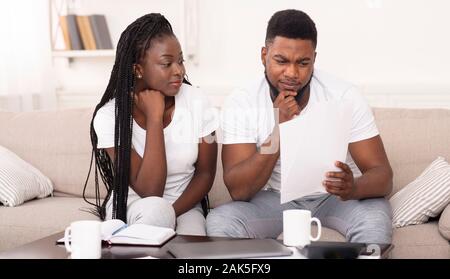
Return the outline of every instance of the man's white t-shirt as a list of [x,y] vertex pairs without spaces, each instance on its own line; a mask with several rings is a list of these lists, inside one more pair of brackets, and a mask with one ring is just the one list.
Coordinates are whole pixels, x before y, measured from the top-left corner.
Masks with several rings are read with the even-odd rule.
[[[212,107],[208,99],[202,93],[199,89],[183,83],[179,92],[175,97],[175,108],[171,123],[164,130],[164,136],[167,167],[167,178],[163,197],[172,203],[182,194],[193,177],[198,154],[198,145],[201,138],[209,135],[217,129],[220,123],[218,110]],[[97,148],[107,148],[114,147],[115,115],[115,100],[113,99],[99,109],[94,120],[94,126],[98,139]],[[133,118],[132,141],[132,147],[142,159],[144,153],[147,131],[138,125]],[[129,193],[129,199],[139,197],[130,186]]]
[[[254,82],[242,88],[237,89],[228,97],[222,110],[221,125],[223,135],[222,144],[256,143],[258,150],[272,132],[275,124],[273,109],[273,103],[270,96],[270,89],[267,81],[263,75]],[[363,97],[354,85],[338,79],[319,70],[315,69],[310,85],[310,95],[308,104],[302,111],[299,117],[303,114],[307,113],[308,107],[318,102],[331,101],[350,101],[353,107],[350,139],[349,143],[356,142],[374,137],[379,134],[371,109]],[[264,188],[279,191],[281,187],[281,172],[280,159],[278,159],[271,176]],[[348,152],[346,163],[350,166],[355,176],[361,173]]]

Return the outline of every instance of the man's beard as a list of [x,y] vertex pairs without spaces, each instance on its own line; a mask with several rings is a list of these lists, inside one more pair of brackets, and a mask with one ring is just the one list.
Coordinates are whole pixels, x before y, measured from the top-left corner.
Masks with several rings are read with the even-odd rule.
[[[306,93],[310,86],[310,83],[312,79],[313,75],[313,73],[312,73],[310,78],[306,84],[304,86],[297,90],[297,94],[295,97],[295,98],[298,104],[300,101],[305,93]],[[270,94],[273,102],[277,98],[280,92],[270,81],[268,78],[266,70],[264,73],[270,89]]]

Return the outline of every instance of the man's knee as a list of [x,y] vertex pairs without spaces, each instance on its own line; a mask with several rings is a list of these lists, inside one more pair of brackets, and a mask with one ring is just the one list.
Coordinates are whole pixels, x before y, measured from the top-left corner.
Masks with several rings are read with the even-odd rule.
[[206,222],[206,227],[207,235],[210,236],[235,237],[239,237],[246,238],[250,237],[250,236],[245,227],[245,222],[241,213],[236,206],[236,202],[233,202],[220,206],[214,209],[207,215]]
[[349,227],[347,238],[353,242],[376,243],[391,243],[392,239],[392,216],[390,204],[386,199],[369,199],[362,201],[362,204],[358,210],[359,211],[350,228]]
[[172,205],[166,200],[160,197],[153,196],[141,199],[137,201],[131,206],[130,206],[128,214],[130,223],[143,223],[145,224],[163,227],[174,228],[176,218],[174,209]]

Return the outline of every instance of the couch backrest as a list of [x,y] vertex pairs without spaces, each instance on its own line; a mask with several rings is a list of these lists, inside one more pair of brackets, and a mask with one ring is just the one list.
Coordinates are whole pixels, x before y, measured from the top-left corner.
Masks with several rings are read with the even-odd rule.
[[231,199],[231,198],[223,180],[223,172],[221,156],[221,152],[222,148],[221,144],[219,144],[218,149],[218,158],[217,163],[215,180],[211,190],[208,196],[209,198],[210,203],[210,207],[213,208],[225,203],[232,200]]
[[[93,109],[69,109],[60,111],[14,113],[8,112],[0,112],[0,144],[11,150],[36,167],[53,181],[55,188],[55,194],[81,196],[83,187],[89,168],[91,153],[91,146],[89,134],[89,125],[92,115]],[[375,108],[374,112],[377,124],[387,153],[394,172],[394,193],[413,180],[438,156],[443,156],[450,161],[450,110],[440,109],[411,109]],[[223,181],[223,174],[219,148],[216,179],[210,194],[210,200],[212,208],[231,200]],[[87,193],[89,197],[94,197],[93,184],[93,174],[91,174]]]
[[378,128],[394,173],[394,189],[391,195],[395,193],[412,181],[434,160],[439,156],[443,156],[450,161],[450,110],[446,109],[411,109],[389,108],[373,108]]
[[[435,159],[439,156],[443,156],[450,161],[450,110],[444,109],[413,109],[391,108],[373,108],[376,121],[381,136],[391,165],[394,173],[394,185],[393,190],[389,197],[412,181]],[[230,197],[223,182],[221,162],[219,156],[216,179],[213,186],[210,197],[212,207],[222,204],[230,200]]]
[[[93,114],[93,109],[67,109],[69,110],[25,112],[20,113],[0,112],[0,144],[16,153],[20,157],[34,166],[51,179],[54,185],[55,195],[67,195],[82,196],[83,187],[88,173],[91,156],[91,146],[89,132],[89,125]],[[87,191],[87,197],[94,197],[93,174],[91,174]]]

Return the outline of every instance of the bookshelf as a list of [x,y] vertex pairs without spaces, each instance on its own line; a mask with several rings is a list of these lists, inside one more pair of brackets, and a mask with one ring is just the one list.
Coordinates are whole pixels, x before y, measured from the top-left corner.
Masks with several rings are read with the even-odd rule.
[[[160,12],[168,16],[172,24],[179,27],[176,34],[180,34],[180,42],[184,43],[184,16],[180,13],[184,12],[184,2],[189,0],[133,0],[129,1],[109,0],[46,0],[47,14],[51,15],[47,19],[47,24],[52,40],[48,39],[48,48],[50,52],[52,81],[55,85],[56,106],[62,109],[69,108],[92,107],[98,103],[107,86],[115,60],[117,41],[125,28],[138,17],[150,12]],[[64,39],[61,34],[57,37],[56,27],[60,24],[60,15],[69,15],[69,14],[85,16],[104,15],[106,19],[111,38],[113,49],[87,50],[66,50],[55,42],[55,38]]]
[[54,57],[73,58],[94,57],[114,57],[115,55],[115,50],[110,49],[112,50],[53,50],[52,52],[52,56]]
[[[69,62],[73,62],[74,58],[86,58],[109,57],[115,57],[115,49],[102,49],[88,50],[84,49],[80,50],[67,50],[64,43],[64,38],[60,16],[64,16],[70,14],[79,14],[81,0],[49,0],[49,21],[51,38],[52,58],[67,58]],[[81,40],[80,33],[79,35],[80,42]]]

